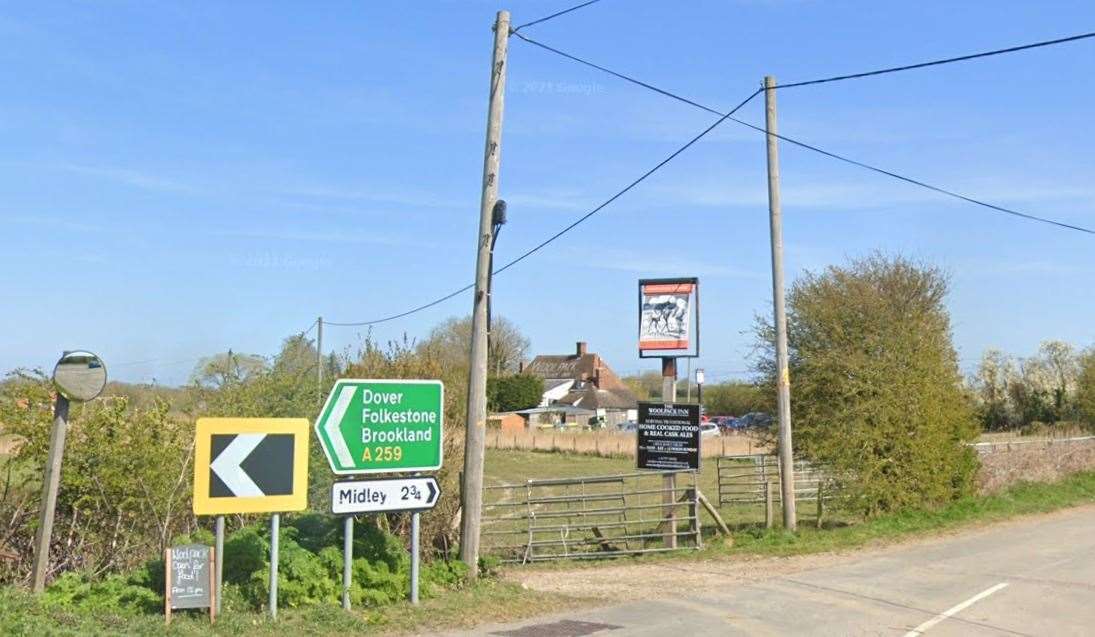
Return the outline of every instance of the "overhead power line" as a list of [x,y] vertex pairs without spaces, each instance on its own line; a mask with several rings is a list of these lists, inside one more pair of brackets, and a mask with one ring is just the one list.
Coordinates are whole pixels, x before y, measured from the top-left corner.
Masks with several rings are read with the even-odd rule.
[[601,1],[602,0],[589,0],[589,1],[573,6],[569,8],[552,14],[530,22],[525,23],[511,29],[510,33],[512,34],[523,28],[548,21],[555,18],[583,8]]
[[[1095,234],[1095,230],[999,206],[944,188],[832,152],[781,134],[772,134],[778,138],[792,144],[840,161],[917,186],[998,212],[1089,234]],[[615,71],[534,40],[521,34],[514,34],[524,41],[578,63],[593,68],[709,113],[727,117],[736,123],[767,134],[767,130],[731,116],[741,105],[729,113],[725,114],[715,109],[625,74]],[[824,81],[835,81],[836,77],[828,80],[821,80],[798,84],[777,86],[776,89],[802,85]],[[1095,34],[1051,41],[1055,43],[1070,41]],[[1050,43],[1040,43],[1023,47],[1045,46]],[[920,66],[943,63],[939,61],[925,64]],[[979,54],[971,57],[981,57],[988,54]],[[875,74],[879,72],[871,72],[860,76]],[[1019,49],[1015,47],[1001,52]],[[901,68],[917,68],[915,66]]]
[[400,313],[368,321],[350,322],[334,322],[324,321],[324,326],[352,327],[367,326],[387,322],[408,316],[437,305],[458,295],[473,288],[475,284],[470,284],[423,305],[414,308]]
[[996,205],[912,178],[840,155],[777,133],[769,133],[762,127],[734,118],[729,118],[737,123],[765,134],[770,134],[779,139],[822,155],[911,184],[970,203],[1013,216],[1044,223],[1089,234],[1095,234],[1095,230],[1088,228],[1026,213]]
[[[600,204],[562,229],[512,260],[494,270],[493,274],[500,274],[521,262],[569,232],[608,206],[659,170],[712,131],[763,91],[758,88],[728,113],[720,114],[720,118],[633,181]],[[354,327],[378,324],[402,318],[437,305],[473,288],[475,284],[470,284],[421,306],[396,314],[368,321],[352,322],[332,322],[324,321],[325,325],[344,327]]]
[[541,249],[568,232],[594,215],[639,184],[701,139],[731,116],[755,97],[763,91],[757,89],[729,112],[723,115],[716,121],[645,173],[599,205],[566,227],[528,251],[496,270],[495,274],[503,272]]
[[870,71],[784,84],[776,87],[782,89],[793,88],[874,76],[966,61],[987,57],[1067,43],[1095,37],[1095,31],[1066,37],[966,55]]

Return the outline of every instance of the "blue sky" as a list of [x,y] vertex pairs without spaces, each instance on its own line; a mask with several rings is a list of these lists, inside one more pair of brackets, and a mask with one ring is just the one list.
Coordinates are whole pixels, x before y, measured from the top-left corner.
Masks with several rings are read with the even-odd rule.
[[[118,380],[185,382],[196,356],[223,349],[268,354],[320,315],[331,321],[363,321],[427,302],[472,280],[493,15],[499,3],[468,2],[225,3],[88,2],[10,5],[0,10],[0,265],[6,276],[0,367],[50,366],[63,348],[99,351]],[[699,276],[703,303],[702,360],[712,381],[746,370],[753,314],[769,312],[770,290],[763,136],[728,121],[676,161],[571,234],[495,280],[496,311],[520,324],[538,352],[565,352],[584,339],[620,372],[657,368],[635,352],[635,281],[643,276]],[[793,137],[998,204],[1087,226],[1095,225],[1095,127],[1091,126],[1095,40],[966,63],[779,93],[781,131]],[[729,107],[754,90],[765,73],[789,82],[984,50],[1094,30],[1095,8],[1090,2],[638,2],[608,0],[526,31],[534,38],[717,107]],[[1095,342],[1095,238],[999,215],[783,145],[782,168],[788,277],[880,250],[934,263],[951,273],[954,336],[967,369],[987,346],[1029,355],[1043,339],[1063,339],[1085,347]],[[501,187],[511,218],[498,243],[497,260],[504,263],[590,209],[711,123],[713,117],[512,39],[503,141]],[[470,293],[412,317],[373,328],[376,338],[420,337],[437,321],[470,311]],[[518,24],[568,6],[567,2],[521,1],[507,4]],[[335,350],[352,347],[364,330],[330,328],[324,339]],[[762,102],[756,99],[740,116],[762,123]]]

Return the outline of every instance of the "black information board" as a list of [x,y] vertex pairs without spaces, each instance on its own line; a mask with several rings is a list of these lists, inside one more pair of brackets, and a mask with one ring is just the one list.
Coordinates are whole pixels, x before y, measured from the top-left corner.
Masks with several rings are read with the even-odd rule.
[[168,606],[173,609],[198,608],[208,608],[212,606],[212,548],[206,545],[192,544],[172,547],[168,551]]
[[674,470],[698,470],[700,466],[700,412],[698,404],[672,404],[640,402],[638,406],[637,465],[639,469]]

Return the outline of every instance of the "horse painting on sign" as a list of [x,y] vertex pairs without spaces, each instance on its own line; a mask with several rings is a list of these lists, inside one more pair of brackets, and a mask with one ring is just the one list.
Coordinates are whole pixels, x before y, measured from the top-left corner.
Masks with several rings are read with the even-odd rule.
[[641,282],[639,349],[644,350],[673,350],[688,349],[690,345],[690,326],[692,315],[692,297],[696,289],[696,283],[692,280],[667,282]]

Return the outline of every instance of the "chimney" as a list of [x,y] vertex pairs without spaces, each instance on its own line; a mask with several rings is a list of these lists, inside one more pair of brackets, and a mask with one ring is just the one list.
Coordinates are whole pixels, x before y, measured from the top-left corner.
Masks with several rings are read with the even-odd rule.
[[583,341],[577,342],[577,346],[576,350],[579,357],[583,356],[587,354],[587,343]]

